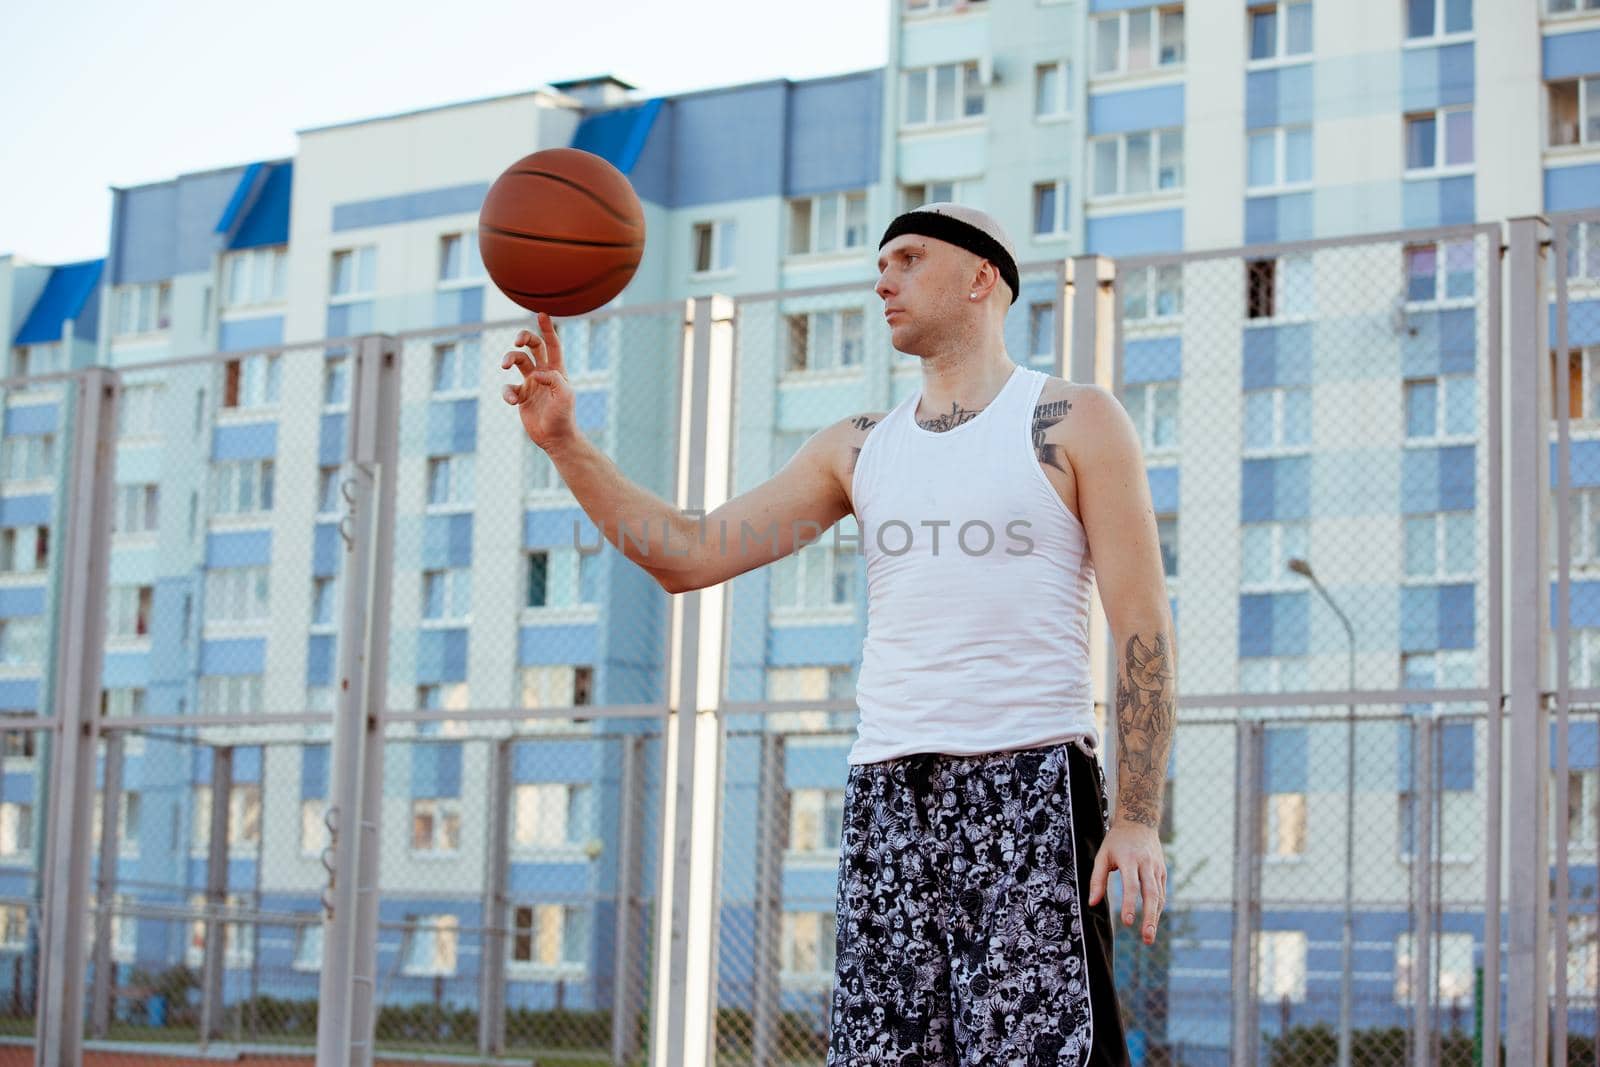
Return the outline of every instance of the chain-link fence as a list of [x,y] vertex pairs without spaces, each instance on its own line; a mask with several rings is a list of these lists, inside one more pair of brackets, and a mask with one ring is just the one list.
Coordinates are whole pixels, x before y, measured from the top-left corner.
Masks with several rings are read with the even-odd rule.
[[[31,1041],[66,996],[92,1063],[266,1053],[353,1063],[379,1058],[626,1065],[694,1044],[683,1018],[706,1004],[710,1055],[727,1064],[821,1064],[830,1035],[838,855],[867,593],[853,517],[785,559],[730,581],[722,601],[675,599],[607,543],[499,396],[498,362],[521,323],[338,341],[10,383],[0,447],[0,784],[0,1043]],[[1527,876],[1501,867],[1532,809],[1500,819],[1502,755],[1523,742],[1501,728],[1503,564],[1518,568],[1501,523],[1500,322],[1502,230],[1488,226],[1114,263],[1099,322],[1063,263],[1029,267],[1005,330],[1012,359],[1061,376],[1068,366],[1103,368],[1142,438],[1177,632],[1181,713],[1161,831],[1171,869],[1167,918],[1155,947],[1119,930],[1114,960],[1125,1027],[1138,1064],[1485,1063],[1524,994],[1502,971]],[[694,480],[695,404],[730,429],[728,493],[760,485],[823,426],[891,409],[921,385],[916,359],[893,352],[875,295],[867,285],[753,297],[737,303],[728,395],[684,370],[707,341],[684,305],[614,311],[560,324],[581,429],[627,477],[674,507]],[[1600,556],[1589,394],[1600,396],[1600,219],[1557,219],[1550,248],[1552,664],[1548,738],[1550,1031],[1558,1062],[1594,1063],[1600,682],[1591,676],[1589,565]],[[709,928],[679,916],[696,829],[716,827]],[[685,755],[677,708],[717,714],[717,746]],[[74,415],[106,383],[114,421],[89,426]],[[76,437],[116,457],[104,494],[92,492],[97,467]],[[724,640],[689,639],[688,604],[700,604]],[[717,664],[717,683],[685,697],[689,664]],[[708,778],[714,815],[675,816]],[[711,977],[698,994],[684,978],[699,952]],[[1070,353],[1067,338],[1110,338],[1105,352]],[[49,963],[82,951],[81,981]],[[1546,443],[1511,437],[1512,457]]]
[[1550,885],[1551,1027],[1553,1062],[1598,1063],[1597,997],[1600,993],[1600,927],[1597,923],[1596,866],[1600,835],[1600,726],[1595,714],[1600,687],[1600,615],[1596,612],[1600,547],[1600,425],[1600,305],[1600,214],[1553,217],[1548,264],[1551,297],[1549,318],[1551,445],[1551,654],[1554,689],[1549,762],[1549,836],[1553,860]]

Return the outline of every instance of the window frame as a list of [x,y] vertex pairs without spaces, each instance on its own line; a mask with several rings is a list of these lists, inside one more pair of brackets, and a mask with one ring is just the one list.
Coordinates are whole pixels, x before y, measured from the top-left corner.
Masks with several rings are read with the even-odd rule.
[[[1311,0],[1272,0],[1272,2],[1255,3],[1246,9],[1246,70],[1262,69],[1304,62],[1315,54],[1315,30],[1313,25],[1310,44],[1304,51],[1292,52],[1288,51],[1290,8],[1310,8],[1313,19],[1315,11]],[[1273,54],[1269,56],[1253,56],[1254,44],[1253,21],[1255,17],[1270,11],[1274,15],[1276,22]]]
[[[408,812],[407,854],[416,859],[457,858],[462,852],[462,797],[450,797],[411,797]],[[431,819],[429,841],[425,848],[417,845],[417,819],[425,810]],[[450,847],[448,827],[453,816],[455,843]]]
[[[1185,192],[1187,168],[1185,132],[1183,127],[1164,127],[1155,129],[1128,131],[1089,138],[1087,143],[1088,165],[1090,178],[1089,203],[1100,204],[1131,200],[1180,197]],[[1128,191],[1128,140],[1141,135],[1151,139],[1149,189],[1135,192]],[[1115,192],[1098,192],[1097,147],[1103,144],[1115,144],[1117,152],[1117,179]],[[1179,160],[1176,184],[1163,186],[1161,182],[1162,161],[1167,141],[1172,135],[1179,141]]]
[[[1443,583],[1457,583],[1472,580],[1478,576],[1477,555],[1477,516],[1475,511],[1464,509],[1437,511],[1401,515],[1401,586],[1431,586]],[[1456,571],[1449,569],[1449,542],[1450,518],[1468,517],[1473,529],[1473,561],[1466,570]],[[1426,522],[1432,526],[1432,571],[1413,574],[1410,570],[1411,529],[1417,524]]]
[[[477,229],[447,231],[440,234],[436,245],[437,252],[435,276],[436,287],[441,290],[451,290],[474,287],[482,284],[487,272],[482,263]],[[459,241],[464,252],[455,273],[449,273],[449,249],[451,241]]]
[[[1304,1003],[1306,999],[1308,939],[1304,930],[1261,930],[1256,933],[1255,953],[1257,968],[1257,1001],[1264,1004],[1277,1004],[1286,999],[1292,1004]],[[1299,973],[1286,992],[1278,980],[1285,969],[1278,965],[1278,954],[1283,951],[1285,946],[1289,947],[1289,970]]]
[[[1428,376],[1409,377],[1402,378],[1402,435],[1405,447],[1435,447],[1475,443],[1477,439],[1477,380],[1474,374],[1439,374]],[[1425,435],[1411,433],[1412,389],[1428,385],[1434,387],[1433,419],[1434,433]],[[1472,398],[1472,430],[1464,433],[1449,432],[1450,398],[1463,388]]]
[[[732,275],[737,271],[737,220],[731,218],[700,219],[691,224],[690,241],[692,255],[690,277],[697,280]],[[708,266],[700,267],[701,233],[707,234],[709,239],[708,254]]]
[[[1412,37],[1410,21],[1411,14],[1410,5],[1415,0],[1408,0],[1399,8],[1402,22],[1401,35],[1405,47],[1431,46],[1471,39],[1475,33],[1476,23],[1464,30],[1448,30],[1445,26],[1449,0],[1431,0],[1434,16],[1431,32]],[[1469,20],[1472,15],[1470,2],[1468,6]]]
[[[224,253],[221,257],[218,308],[225,314],[232,311],[280,305],[287,301],[287,245],[277,245]],[[235,290],[242,286],[245,291],[242,297],[235,297]]]
[[[1069,58],[1034,63],[1033,98],[1033,119],[1039,123],[1052,123],[1070,120],[1073,116],[1073,94],[1072,77],[1073,63]],[[1057,90],[1053,95],[1053,99],[1046,101],[1043,92],[1042,78],[1046,71],[1053,71],[1057,81]],[[1051,110],[1041,110],[1040,104],[1048,102],[1051,106]]]
[[[1310,453],[1314,445],[1314,414],[1315,394],[1312,386],[1306,385],[1274,386],[1257,389],[1244,390],[1242,404],[1244,415],[1242,422],[1241,457],[1248,458],[1296,456]],[[1273,408],[1271,442],[1266,444],[1253,444],[1247,439],[1252,425],[1249,415],[1251,398],[1270,394]],[[1306,428],[1305,440],[1289,440],[1290,421],[1288,410],[1290,399],[1303,396],[1313,424]]]
[[[900,72],[900,90],[899,127],[902,132],[916,132],[979,124],[987,120],[989,109],[988,96],[984,73],[984,59],[975,58],[906,68]],[[954,113],[944,120],[938,117],[939,93],[939,72],[945,70],[954,71]],[[915,121],[911,118],[913,82],[919,75],[923,80],[923,118]],[[976,87],[977,112],[968,112],[974,83]]]
[[116,286],[113,291],[113,311],[110,335],[115,340],[134,338],[154,338],[169,332],[172,325],[172,305],[173,287],[170,280],[136,283]]
[[[1031,238],[1036,241],[1057,241],[1069,239],[1071,235],[1071,179],[1062,178],[1033,183],[1031,205]],[[1039,229],[1041,197],[1047,193],[1053,198],[1052,229],[1044,232]]]
[[[1091,80],[1105,80],[1172,73],[1183,70],[1187,60],[1187,23],[1185,5],[1181,3],[1166,3],[1090,16],[1087,33]],[[1134,68],[1127,65],[1132,24],[1134,17],[1148,18],[1151,65]],[[1119,23],[1116,65],[1102,70],[1099,25],[1115,20]],[[1175,14],[1180,17],[1180,39],[1177,57],[1169,62],[1163,60],[1163,17]]]
[[[1176,455],[1181,446],[1182,431],[1181,422],[1182,378],[1145,381],[1124,384],[1121,402],[1134,424],[1139,436],[1142,450],[1146,458]],[[1159,394],[1173,394],[1175,411],[1173,437],[1170,443],[1158,443],[1156,439],[1158,420],[1156,399]],[[1129,402],[1130,395],[1137,391],[1143,396],[1135,411]]]
[[[1589,135],[1591,124],[1600,124],[1600,116],[1590,113],[1591,82],[1600,83],[1600,74],[1588,74],[1570,78],[1562,78],[1544,81],[1544,100],[1546,115],[1545,150],[1554,153],[1579,154],[1591,152],[1600,147],[1600,130],[1593,139]],[[1573,85],[1576,97],[1576,140],[1558,144],[1555,135],[1557,131],[1554,103],[1554,95],[1557,87]],[[1600,97],[1600,86],[1592,90],[1595,96]]]
[[[353,245],[330,250],[329,265],[329,280],[326,289],[329,305],[338,305],[371,299],[376,290],[376,258],[377,246],[371,243],[360,245]],[[339,269],[341,257],[348,256],[352,266],[350,273],[351,287],[341,289]]]
[[[1306,191],[1315,187],[1315,126],[1309,123],[1258,128],[1247,132],[1246,141],[1246,183],[1247,195],[1254,196]],[[1252,140],[1268,135],[1273,137],[1274,157],[1272,182],[1253,185],[1250,172]],[[1290,180],[1288,174],[1290,134],[1304,131],[1311,142],[1310,175],[1303,179]]]
[[[811,378],[832,373],[856,375],[861,372],[865,364],[865,315],[860,307],[848,307],[784,313],[782,317],[785,330],[783,363],[780,378]],[[796,365],[795,339],[802,336],[804,340],[803,364]],[[826,319],[829,324],[825,332],[818,325],[818,319]],[[846,361],[845,357],[852,349],[856,354],[853,361]],[[831,343],[824,347],[819,341],[825,334]],[[846,321],[855,323],[851,330],[846,329]]]
[[[407,977],[450,978],[458,974],[460,966],[460,921],[457,915],[446,913],[425,915],[408,915],[400,961],[400,972]],[[431,960],[423,963],[415,959],[420,942],[418,936],[425,928],[431,938],[430,947]],[[448,957],[448,967],[441,962],[441,957]],[[447,934],[449,947],[444,948]]]
[[[1239,527],[1240,576],[1239,585],[1240,594],[1275,594],[1301,591],[1304,581],[1287,570],[1287,561],[1293,558],[1303,558],[1309,553],[1310,539],[1310,522],[1306,520],[1277,520],[1268,522],[1242,523]],[[1257,580],[1250,575],[1246,560],[1249,551],[1248,536],[1253,531],[1265,531],[1268,542],[1267,552],[1269,563],[1266,578]],[[1301,547],[1285,544],[1292,534],[1298,535]]]
[[[853,189],[793,198],[787,200],[785,259],[796,260],[857,256],[869,249],[870,235],[868,229],[868,195],[866,189]],[[823,205],[825,201],[832,203],[834,222],[830,248],[821,248]],[[804,247],[796,248],[799,232],[797,215],[803,206],[805,214]],[[852,209],[858,209],[859,218],[852,223]]]
[[[1426,110],[1406,112],[1402,115],[1404,174],[1405,180],[1425,180],[1474,174],[1476,169],[1476,130],[1474,124],[1472,135],[1473,149],[1472,158],[1464,163],[1449,163],[1448,156],[1452,141],[1449,134],[1449,116],[1467,113],[1475,124],[1474,105],[1469,103]],[[1410,159],[1411,127],[1414,122],[1432,120],[1435,130],[1433,147],[1434,163],[1430,166],[1413,166]]]
[[[431,514],[468,512],[474,507],[475,487],[475,453],[441,453],[428,455],[425,471],[425,512]],[[442,494],[436,493],[440,471],[446,471],[448,476]]]

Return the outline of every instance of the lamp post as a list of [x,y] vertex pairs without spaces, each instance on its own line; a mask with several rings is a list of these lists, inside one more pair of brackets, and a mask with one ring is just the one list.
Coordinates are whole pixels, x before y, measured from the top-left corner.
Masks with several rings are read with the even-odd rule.
[[[1341,954],[1338,1067],[1351,1067],[1352,1058],[1353,962],[1353,882],[1355,795],[1355,708],[1353,697],[1347,708],[1347,764],[1344,909]],[[1288,570],[1307,579],[1340,620],[1346,632],[1348,645],[1348,692],[1355,692],[1355,634],[1351,622],[1318,579],[1307,560],[1294,558],[1287,562]]]

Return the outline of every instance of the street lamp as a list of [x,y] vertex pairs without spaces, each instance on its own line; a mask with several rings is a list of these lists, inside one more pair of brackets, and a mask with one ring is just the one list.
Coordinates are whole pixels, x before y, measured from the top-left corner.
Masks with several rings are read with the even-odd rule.
[[1348,644],[1348,675],[1347,690],[1351,695],[1351,702],[1347,707],[1347,765],[1344,910],[1341,952],[1340,1007],[1338,1061],[1339,1067],[1351,1067],[1352,1057],[1353,909],[1353,881],[1355,797],[1355,706],[1352,698],[1355,688],[1355,635],[1352,623],[1317,578],[1308,561],[1293,557],[1287,564],[1288,570],[1307,579],[1340,620],[1346,632]]

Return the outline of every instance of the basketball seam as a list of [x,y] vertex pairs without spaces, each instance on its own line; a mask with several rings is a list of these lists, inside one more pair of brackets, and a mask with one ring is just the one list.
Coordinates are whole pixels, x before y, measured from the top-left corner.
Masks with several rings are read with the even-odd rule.
[[551,291],[538,291],[500,287],[507,295],[515,297],[519,296],[534,299],[553,299],[572,295],[594,287],[611,276],[626,270],[631,274],[631,269],[619,266],[594,278],[587,280],[582,284],[571,288]]
[[639,248],[640,242],[636,240],[625,242],[586,240],[566,237],[529,233],[491,224],[480,221],[480,228],[489,232],[504,236],[538,242],[559,244],[578,247],[603,248]]
[[618,212],[606,201],[589,188],[561,174],[541,169],[515,169],[508,172],[512,174],[542,177],[566,186],[580,193],[588,198],[618,221],[629,226],[637,225],[635,220]]

